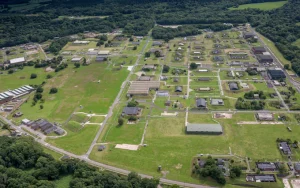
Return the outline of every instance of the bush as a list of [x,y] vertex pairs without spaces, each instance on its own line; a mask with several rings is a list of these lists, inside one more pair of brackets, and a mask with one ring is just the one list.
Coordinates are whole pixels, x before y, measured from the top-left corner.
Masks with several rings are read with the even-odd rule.
[[163,67],[163,73],[168,73],[170,68],[169,66],[165,65]]
[[48,79],[51,79],[53,76],[49,74],[45,77]]
[[54,94],[58,92],[58,89],[56,88],[51,88],[50,90],[50,94]]
[[118,125],[121,126],[125,123],[124,122],[123,118],[119,118],[118,121]]
[[38,87],[36,91],[38,93],[42,93],[44,89],[42,87]]
[[11,68],[8,72],[8,74],[10,74],[14,73],[14,72]]
[[195,64],[194,62],[190,64],[190,69],[197,69],[197,67],[198,67],[196,63]]

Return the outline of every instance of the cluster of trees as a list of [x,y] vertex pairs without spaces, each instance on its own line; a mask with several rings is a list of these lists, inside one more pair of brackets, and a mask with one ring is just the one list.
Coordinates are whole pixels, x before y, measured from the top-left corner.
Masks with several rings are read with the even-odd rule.
[[104,45],[105,41],[107,41],[108,40],[107,35],[102,35],[98,37],[99,39],[99,40],[96,45],[99,46]]
[[170,69],[171,68],[167,65],[163,65],[163,69],[162,72],[164,73],[168,73]]
[[219,183],[223,185],[224,185],[226,184],[226,180],[223,173],[218,167],[215,160],[214,160],[210,155],[205,162],[205,164],[203,168],[200,168],[197,164],[195,167],[195,173],[203,177],[210,177],[215,180]]
[[153,38],[158,39],[162,39],[166,41],[168,41],[176,37],[182,37],[194,35],[201,34],[201,30],[200,32],[199,29],[194,26],[188,25],[184,25],[186,26],[180,26],[177,28],[166,28],[159,26],[154,27],[152,34]]
[[66,175],[71,175],[72,179],[69,184],[69,187],[73,188],[82,187],[120,187],[129,188],[133,187],[146,188],[156,188],[159,182],[157,179],[143,179],[135,173],[131,173],[126,177],[104,171],[98,171],[100,170],[85,163],[74,159],[68,159],[60,161],[56,161],[51,155],[44,153],[42,147],[29,137],[13,138],[5,137],[1,136],[0,139],[0,159],[0,187],[9,187],[13,188],[26,187],[38,187],[51,188],[55,187],[55,181]]
[[[265,36],[273,41],[284,57],[292,62],[292,68],[296,73],[300,73],[300,48],[291,44],[295,41],[300,38],[300,27],[298,23],[300,20],[298,13],[300,6],[300,0],[289,0],[283,7],[268,11],[264,11],[257,9],[251,9],[231,11],[227,8],[248,3],[266,2],[263,0],[207,0],[195,1],[189,0],[185,1],[173,0],[174,1],[166,0],[162,1],[154,0],[135,1],[107,0],[98,1],[94,0],[81,1],[77,0],[65,1],[60,1],[54,0],[46,5],[35,9],[31,9],[22,13],[12,15],[4,14],[0,17],[0,22],[7,27],[0,34],[0,47],[14,45],[29,42],[41,42],[56,37],[60,37],[86,31],[110,32],[115,29],[122,28],[124,33],[130,35],[145,35],[154,27],[152,33],[153,37],[159,39],[169,40],[177,36],[178,37],[197,34],[200,28],[207,28],[217,31],[231,27],[222,23],[231,23],[235,25],[243,23],[249,23]],[[60,15],[75,16],[109,16],[102,19],[98,18],[76,19],[57,19]],[[163,25],[184,25],[175,29],[156,26],[154,28],[155,23]],[[59,48],[60,44],[54,43],[51,48],[55,53]],[[39,16],[28,16],[24,14],[39,14]]]
[[260,90],[256,91],[253,91],[247,92],[244,94],[244,98],[247,99],[254,99],[254,94],[258,94],[259,95],[259,99],[266,99],[266,96],[265,96],[263,91],[258,91]]
[[30,61],[26,63],[30,66],[33,66],[33,64],[35,68],[43,68],[49,66],[54,69],[57,68],[57,64],[58,66],[61,62],[63,58],[62,56],[57,56],[59,57],[55,57],[50,60],[42,60],[38,59],[35,61]]
[[70,39],[66,37],[62,38],[60,38],[55,40],[52,42],[47,50],[56,55],[58,55],[59,51],[70,41]]
[[249,68],[247,68],[246,71],[250,76],[258,75],[258,73],[255,69]]
[[237,109],[246,110],[262,110],[264,108],[265,104],[265,102],[263,101],[247,101],[240,97],[239,97],[235,105],[236,110]]

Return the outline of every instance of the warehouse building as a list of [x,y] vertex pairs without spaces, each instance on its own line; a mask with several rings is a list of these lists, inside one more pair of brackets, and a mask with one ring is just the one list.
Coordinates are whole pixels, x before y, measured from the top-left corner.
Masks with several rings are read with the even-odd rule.
[[127,93],[127,95],[131,96],[136,95],[148,95],[150,90],[158,90],[160,86],[160,82],[158,81],[132,81]]
[[273,121],[274,119],[274,118],[273,114],[265,112],[263,113],[256,113],[256,116],[257,120],[264,121]]
[[260,54],[256,56],[259,63],[272,63],[273,61],[273,59],[271,55],[266,55]]
[[282,78],[283,79],[287,78],[286,77],[286,76],[282,70],[280,69],[270,69],[268,70],[267,71],[268,75],[270,79],[274,80],[278,80]]
[[223,133],[223,130],[221,125],[219,124],[194,124],[188,123],[186,127],[186,133],[189,134],[202,134],[215,135],[219,135]]

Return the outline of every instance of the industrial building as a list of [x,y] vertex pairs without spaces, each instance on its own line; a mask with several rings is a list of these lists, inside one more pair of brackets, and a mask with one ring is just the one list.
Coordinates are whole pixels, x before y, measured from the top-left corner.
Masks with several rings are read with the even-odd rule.
[[256,116],[257,120],[264,121],[273,121],[274,119],[274,118],[273,114],[265,112],[261,113],[260,111],[260,113],[256,113]]
[[133,96],[134,95],[148,95],[150,90],[158,90],[160,86],[160,82],[158,81],[132,81],[128,90],[127,95]]
[[222,126],[219,124],[194,124],[188,123],[186,127],[186,133],[189,134],[202,134],[219,135],[223,133],[223,131]]
[[32,92],[34,90],[35,90],[33,87],[26,85],[24,86],[23,86],[17,89],[11,90],[9,90],[5,92],[0,93],[0,104],[2,104],[18,98],[28,94]]

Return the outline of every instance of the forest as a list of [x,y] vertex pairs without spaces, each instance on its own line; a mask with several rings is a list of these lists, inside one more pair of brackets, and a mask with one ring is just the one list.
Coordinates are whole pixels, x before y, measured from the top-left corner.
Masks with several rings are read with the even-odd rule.
[[74,159],[65,159],[61,161],[57,161],[50,155],[43,152],[43,148],[32,139],[33,138],[27,137],[13,138],[2,136],[0,139],[0,187],[3,188],[7,187],[12,188],[30,187],[35,188],[39,187],[48,188],[52,188],[56,187],[55,181],[58,180],[67,175],[72,176],[69,187],[74,188],[95,187],[112,188],[110,187],[127,188],[156,188],[159,182],[157,179],[144,179],[132,172],[127,177],[104,171],[101,171],[97,168],[90,166],[84,162]]
[[[9,7],[3,9],[0,15],[0,47],[11,46],[28,42],[42,42],[55,37],[61,37],[85,31],[95,31],[104,33],[113,31],[115,29],[122,28],[125,35],[147,35],[152,28],[154,28],[152,34],[154,38],[167,40],[185,35],[193,35],[199,33],[199,29],[209,28],[216,31],[228,29],[221,24],[226,23],[239,24],[250,23],[259,32],[274,42],[277,47],[287,60],[291,61],[293,70],[300,74],[300,48],[291,44],[300,38],[300,17],[299,13],[300,5],[300,0],[290,0],[282,7],[278,9],[268,11],[264,11],[257,9],[235,10],[235,11],[228,10],[228,8],[242,4],[275,1],[275,0],[203,0],[196,1],[190,0],[183,1],[179,0],[90,0],[83,1],[81,0],[53,0],[44,6],[25,12],[9,12]],[[102,19],[97,18],[79,19],[58,19],[59,16],[108,16]],[[155,24],[166,25],[183,25],[178,29],[163,28],[155,25]],[[12,2],[18,3],[24,0],[16,0]],[[29,15],[39,15],[37,16],[27,16]]]

